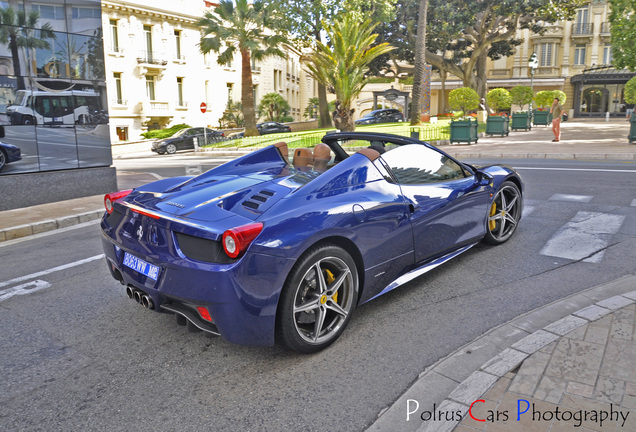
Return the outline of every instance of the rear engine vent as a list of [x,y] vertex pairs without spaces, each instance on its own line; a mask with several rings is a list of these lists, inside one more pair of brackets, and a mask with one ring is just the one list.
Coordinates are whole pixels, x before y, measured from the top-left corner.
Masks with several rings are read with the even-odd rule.
[[242,203],[244,207],[257,210],[260,206],[260,205],[264,203],[270,198],[274,195],[274,192],[267,190],[263,190],[252,196],[250,198]]
[[189,258],[200,261],[212,263],[226,264],[236,261],[225,254],[221,242],[188,235],[187,234],[175,233],[178,245],[182,252]]
[[106,220],[107,224],[112,227],[116,227],[120,222],[124,214],[114,209],[111,214],[107,214]]

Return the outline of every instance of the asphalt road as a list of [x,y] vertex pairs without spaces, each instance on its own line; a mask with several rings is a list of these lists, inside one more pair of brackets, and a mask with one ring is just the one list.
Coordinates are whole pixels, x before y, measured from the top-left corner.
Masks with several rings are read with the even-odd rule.
[[[348,329],[332,347],[316,355],[298,355],[280,347],[260,348],[241,347],[177,326],[174,316],[147,311],[126,297],[122,286],[111,277],[102,258],[98,226],[94,224],[0,245],[0,399],[0,430],[116,430],[153,431],[198,429],[224,431],[361,431],[371,424],[381,410],[392,403],[428,366],[492,328],[533,309],[582,290],[636,271],[633,252],[636,248],[636,163],[522,160],[510,162],[519,169],[526,183],[526,209],[518,231],[509,243],[496,247],[478,246],[420,278],[357,309]],[[159,166],[141,167],[131,164],[125,169],[151,171],[160,176],[184,175],[184,165],[162,158]]]

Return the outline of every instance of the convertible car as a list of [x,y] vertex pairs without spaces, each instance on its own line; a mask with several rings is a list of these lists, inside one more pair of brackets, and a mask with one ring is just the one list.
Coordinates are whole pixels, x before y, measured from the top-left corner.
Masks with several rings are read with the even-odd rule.
[[[415,139],[386,134],[337,132],[328,134],[313,148],[296,148],[290,161],[286,143],[279,143],[248,154],[195,177],[168,178],[130,190],[105,195],[106,212],[101,222],[103,246],[111,275],[125,286],[127,295],[150,310],[177,314],[177,322],[218,335],[233,343],[264,346],[279,342],[294,350],[306,353],[318,351],[332,344],[344,330],[356,307],[405,283],[465,251],[482,240],[492,244],[503,243],[513,235],[521,218],[523,185],[518,173],[506,166],[475,167],[460,162],[428,144]],[[342,148],[346,143],[362,149],[350,155]]]
[[14,145],[0,142],[0,172],[8,162],[9,163],[21,160],[21,152],[20,148]]

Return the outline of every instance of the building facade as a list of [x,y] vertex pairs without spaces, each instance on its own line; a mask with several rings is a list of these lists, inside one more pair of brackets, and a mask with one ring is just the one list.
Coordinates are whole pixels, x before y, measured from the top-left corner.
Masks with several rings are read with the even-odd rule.
[[101,7],[98,0],[12,0],[0,2],[3,18],[0,28],[0,137],[3,162],[0,167],[0,210],[112,191],[116,186],[115,170],[110,167],[112,161],[107,112],[101,21]]
[[[241,61],[238,55],[230,65],[219,66],[216,53],[202,54],[199,47],[201,32],[196,23],[211,4],[205,1],[187,0],[173,0],[159,3],[151,0],[122,1],[118,0],[102,0],[102,25],[104,29],[104,45],[112,142],[140,140],[140,134],[150,129],[158,129],[184,123],[193,126],[221,127],[220,121],[229,101],[240,101],[241,89]],[[253,89],[257,106],[262,96],[270,92],[277,92],[287,100],[291,107],[291,115],[295,121],[300,121],[310,98],[315,96],[315,83],[300,67],[301,53],[291,47],[286,47],[287,58],[270,58],[252,64]],[[203,102],[207,108],[204,113],[200,110]]]

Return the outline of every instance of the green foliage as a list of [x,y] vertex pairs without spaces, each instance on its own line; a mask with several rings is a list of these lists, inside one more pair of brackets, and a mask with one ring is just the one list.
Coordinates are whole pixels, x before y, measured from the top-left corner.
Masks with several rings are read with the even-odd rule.
[[628,104],[636,104],[636,76],[635,76],[628,81],[625,86],[624,94],[625,102]]
[[145,132],[140,134],[143,138],[150,139],[162,139],[167,138],[173,135],[181,129],[190,128],[191,126],[184,124],[179,124],[171,127],[167,129],[157,130],[153,130]]
[[496,88],[491,90],[487,93],[486,100],[489,107],[495,112],[503,110],[510,110],[512,103],[512,97],[509,91],[503,88]]
[[517,105],[522,109],[524,105],[529,104],[532,100],[533,97],[532,90],[529,86],[519,85],[512,88],[510,92],[512,99],[512,104]]
[[[303,113],[303,117],[307,119],[319,118],[319,101],[318,97],[313,97],[309,99],[309,102]],[[335,101],[330,101],[328,104],[328,110],[332,113],[335,109]]]
[[632,71],[636,71],[636,1],[632,0],[609,0],[610,8],[609,21],[611,25],[612,63],[617,69],[621,69],[626,68]]
[[564,104],[567,99],[566,95],[563,91],[559,90],[553,90],[551,91],[540,91],[535,95],[534,100],[536,103],[538,108],[546,108],[551,106],[553,102],[554,98],[558,98],[560,103]]
[[471,88],[466,87],[462,87],[451,91],[449,94],[449,106],[454,110],[459,110],[463,111],[465,115],[469,111],[475,110],[479,105],[480,100],[479,96],[476,91]]
[[286,123],[290,122],[294,122],[294,120],[292,116],[287,115],[280,118],[279,122]]
[[359,21],[352,15],[347,14],[337,19],[331,24],[323,23],[331,43],[328,45],[316,40],[313,52],[307,56],[306,66],[312,76],[317,80],[335,93],[337,101],[333,117],[336,128],[345,131],[350,131],[354,129],[352,103],[367,83],[368,64],[376,57],[394,49],[386,43],[374,45],[377,35],[372,33],[375,27],[369,20]]
[[245,123],[243,113],[243,104],[239,101],[228,101],[226,108],[219,122],[223,127],[228,127],[232,128],[239,127],[244,127]]
[[258,117],[260,118],[264,118],[268,121],[272,121],[281,122],[283,117],[287,117],[291,109],[289,104],[278,92],[271,92],[266,94],[262,97],[257,109]]

